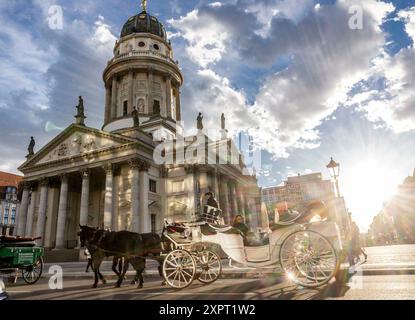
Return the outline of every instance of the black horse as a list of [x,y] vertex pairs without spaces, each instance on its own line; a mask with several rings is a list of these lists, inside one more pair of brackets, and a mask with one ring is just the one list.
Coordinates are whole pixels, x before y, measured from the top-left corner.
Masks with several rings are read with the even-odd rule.
[[[146,262],[146,258],[151,258],[159,262],[159,273],[162,278],[162,261],[161,254],[163,250],[160,236],[154,233],[144,234],[139,234],[126,231],[115,232],[97,229],[86,226],[80,226],[81,230],[79,234],[82,246],[86,246],[90,252],[93,260],[93,268],[95,275],[94,289],[98,283],[98,276],[102,279],[102,275],[100,275],[99,268],[103,260],[107,257],[114,257],[113,270],[118,276],[117,287],[120,287],[131,263],[136,272],[135,281],[139,281],[139,288],[143,288],[144,280],[142,274],[145,268]],[[117,263],[124,258],[124,263],[121,274],[116,271]],[[166,283],[163,281],[163,285]]]

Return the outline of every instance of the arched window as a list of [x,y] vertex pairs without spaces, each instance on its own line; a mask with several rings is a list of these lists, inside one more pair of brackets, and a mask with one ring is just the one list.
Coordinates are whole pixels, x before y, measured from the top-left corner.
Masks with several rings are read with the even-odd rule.
[[139,98],[137,101],[137,109],[140,114],[144,114],[145,112],[145,100],[143,98]]

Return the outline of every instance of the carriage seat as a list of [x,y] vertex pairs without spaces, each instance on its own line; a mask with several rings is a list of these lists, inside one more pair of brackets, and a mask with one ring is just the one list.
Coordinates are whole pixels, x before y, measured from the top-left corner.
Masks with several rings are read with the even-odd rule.
[[233,229],[233,227],[231,226],[224,225],[220,225],[212,224],[208,223],[209,227],[213,229],[218,232],[223,233],[227,232]]

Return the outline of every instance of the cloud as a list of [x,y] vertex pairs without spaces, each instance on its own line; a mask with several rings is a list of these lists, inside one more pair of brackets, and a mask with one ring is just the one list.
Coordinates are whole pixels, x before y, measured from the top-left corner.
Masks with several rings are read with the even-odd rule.
[[[310,1],[297,1],[297,12],[285,1],[259,1],[254,3],[240,0],[235,4],[224,4],[220,7],[205,6],[191,12],[178,20],[170,20],[171,25],[176,28],[187,44],[186,52],[199,70],[209,69],[216,77],[206,77],[204,86],[194,88],[193,96],[209,102],[209,105],[222,103],[222,108],[226,108],[233,124],[242,124],[230,129],[249,129],[259,146],[278,156],[287,156],[290,148],[316,148],[319,144],[319,133],[317,129],[324,119],[331,115],[346,98],[354,85],[370,75],[373,60],[378,57],[385,43],[385,36],[381,31],[380,26],[388,14],[394,10],[393,5],[373,0],[363,2],[346,0],[327,5],[322,5],[316,10]],[[239,68],[247,68],[254,66],[265,69],[274,67],[284,60],[289,61],[277,71],[269,74],[262,82],[252,104],[248,105],[242,89],[235,89],[218,68],[235,59],[236,56],[240,62]],[[349,25],[350,14],[349,7],[356,4],[362,5],[364,10],[364,28],[360,30],[350,30]],[[229,103],[225,100],[221,101],[218,97],[226,97],[230,94],[244,98]],[[215,38],[214,34],[227,34]],[[293,14],[301,11],[300,15]]]
[[[371,72],[371,76],[358,94],[350,99],[348,103],[352,105],[356,104],[360,109],[366,113],[368,119],[378,125],[391,129],[396,133],[408,132],[415,129],[415,49],[413,45],[406,48],[402,48],[396,55],[390,55],[385,52],[374,61],[374,65]],[[400,11],[397,15],[405,24],[405,29],[409,37],[415,40],[415,7],[405,10]]]
[[[2,72],[0,79],[0,125],[7,138],[0,141],[0,148],[2,156],[2,167],[14,172],[24,161],[29,137],[33,135],[37,141],[37,149],[51,140],[56,133],[50,133],[44,130],[46,122],[52,123],[61,127],[66,127],[72,122],[78,95],[84,95],[89,125],[98,126],[102,123],[104,99],[105,95],[102,80],[102,71],[112,54],[115,38],[102,17],[95,18],[93,23],[72,19],[68,11],[65,11],[64,30],[52,30],[48,28],[48,9],[51,1],[33,1],[30,6],[24,1],[1,3],[0,20],[2,27],[0,31],[0,68]],[[85,1],[83,7],[92,5],[90,1]]]

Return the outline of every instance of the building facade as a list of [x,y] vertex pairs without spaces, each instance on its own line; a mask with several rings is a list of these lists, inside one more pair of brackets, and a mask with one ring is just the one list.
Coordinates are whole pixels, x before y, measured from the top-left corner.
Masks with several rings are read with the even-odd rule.
[[398,187],[395,195],[385,202],[383,208],[379,214],[375,216],[369,230],[369,243],[376,245],[399,244],[415,244],[415,169],[412,176],[408,176]]
[[321,200],[326,201],[335,198],[335,193],[333,183],[329,180],[322,180],[322,173],[313,173],[315,174],[301,175],[290,177],[280,186],[264,188],[262,192],[264,201],[267,206],[270,207],[282,202],[286,202],[298,204],[305,203],[314,200]]
[[16,228],[16,224],[18,216],[19,207],[18,194],[18,187],[23,177],[20,176],[3,172],[0,172],[0,235],[14,235]]
[[[175,221],[191,221],[202,208],[204,194],[209,191],[214,192],[227,222],[231,221],[234,215],[243,214],[255,226],[257,214],[257,202],[261,195],[255,177],[249,175],[239,152],[232,155],[233,141],[225,137],[219,141],[210,140],[201,128],[194,137],[182,137],[180,91],[184,79],[177,62],[173,60],[173,50],[162,23],[145,11],[127,20],[114,49],[114,58],[109,61],[103,73],[103,78],[106,91],[103,127],[99,129],[85,126],[84,101],[80,99],[76,121],[36,153],[30,152],[26,162],[19,168],[24,174],[24,179],[18,235],[41,236],[40,244],[49,249],[61,250],[77,248],[79,224],[119,230],[128,230],[141,233],[153,231],[161,232],[165,218]],[[154,153],[163,148],[161,154],[166,157],[171,154],[176,157],[180,148],[186,153],[193,148],[206,151],[206,162],[189,161],[160,164],[154,160]],[[216,162],[211,159],[220,160],[218,150],[224,146],[231,146],[225,155],[226,161]],[[227,161],[236,157],[238,161]],[[181,147],[178,142],[184,140]]]

